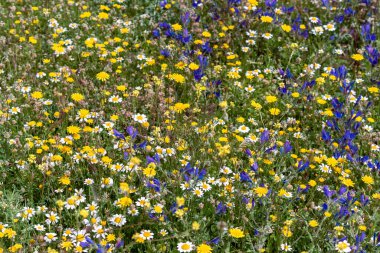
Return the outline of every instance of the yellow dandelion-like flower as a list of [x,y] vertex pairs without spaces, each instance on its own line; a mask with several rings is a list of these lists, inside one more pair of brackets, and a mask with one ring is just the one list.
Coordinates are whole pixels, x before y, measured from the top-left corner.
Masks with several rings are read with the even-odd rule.
[[270,114],[275,116],[280,114],[281,110],[280,112],[280,109],[276,108],[272,108],[268,111],[270,111]]
[[98,14],[98,18],[101,19],[108,19],[109,18],[109,14],[105,12],[101,12]]
[[364,59],[363,55],[359,54],[354,54],[350,57],[356,61],[362,61]]
[[144,169],[143,172],[144,175],[149,178],[154,177],[156,175],[156,171],[155,169],[151,167],[148,167]]
[[70,183],[70,178],[69,177],[65,175],[66,176],[61,177],[59,180],[60,183],[64,185],[69,185]]
[[61,248],[66,250],[66,251],[72,248],[73,247],[73,243],[70,241],[64,241],[66,242],[62,242],[60,246],[61,246]]
[[30,37],[29,38],[29,42],[33,44],[36,44],[37,43],[37,39],[34,39],[36,38],[32,36]]
[[32,98],[37,99],[41,99],[43,97],[43,93],[39,91],[36,91],[32,93],[31,96]]
[[369,185],[374,184],[374,180],[373,177],[366,175],[361,178],[364,183]]
[[202,32],[202,36],[206,38],[210,38],[211,37],[211,33],[207,31],[203,31],[205,32]]
[[182,113],[182,112],[190,107],[191,106],[187,103],[183,104],[185,103],[176,103],[172,108],[171,106],[171,110],[172,110],[178,113]]
[[176,82],[177,83],[183,84],[185,81],[185,77],[183,75],[176,73],[172,74],[169,74],[168,78],[169,76],[169,80],[170,79]]
[[229,235],[234,238],[241,238],[245,237],[244,233],[241,229],[237,228],[230,228],[229,231]]
[[282,230],[283,235],[286,237],[291,237],[293,234],[290,229],[289,226],[284,226]]
[[85,19],[83,18],[87,18],[91,16],[91,12],[83,12],[80,16],[80,18]]
[[265,187],[256,187],[258,188],[254,188],[256,189],[254,190],[256,194],[260,197],[261,197],[265,196],[268,192],[269,190]]
[[67,132],[70,134],[78,134],[80,132],[81,128],[77,126],[71,126],[67,127]]
[[123,197],[121,198],[116,201],[116,205],[120,207],[126,207],[130,206],[133,202],[131,201],[133,200],[128,197]]
[[379,93],[379,88],[374,86],[370,87],[369,86],[368,91],[371,93]]
[[189,69],[194,71],[195,70],[199,69],[199,65],[198,65],[194,63],[190,63],[189,65]]
[[171,26],[174,31],[181,31],[182,30],[182,26],[180,24],[176,23],[177,24],[174,24]]
[[351,186],[352,188],[355,184],[354,183],[351,179],[347,178],[346,178],[342,180],[342,184],[343,184],[348,187],[350,187]]
[[283,24],[281,27],[283,31],[288,32],[292,31],[291,30],[291,26],[289,25]]
[[16,252],[23,248],[22,245],[17,243],[17,244],[14,245],[8,248],[10,252]]
[[77,102],[79,102],[83,100],[84,98],[84,96],[82,94],[78,93],[74,93],[71,95],[71,99]]
[[145,240],[144,237],[137,233],[135,233],[132,237],[132,239],[136,241],[138,243],[144,243]]
[[251,102],[251,106],[255,108],[256,110],[260,110],[262,108],[261,104],[257,103],[256,101],[252,100]]
[[248,0],[248,3],[252,5],[253,6],[257,6],[258,5],[258,1],[256,0]]
[[309,221],[308,225],[309,223],[309,226],[313,227],[317,227],[319,224],[316,220],[313,220]]
[[209,245],[205,244],[200,244],[197,248],[197,253],[210,253],[212,252],[212,248]]
[[266,96],[266,100],[268,103],[272,103],[277,101],[277,97],[273,96],[269,95],[271,96]]
[[103,72],[99,72],[96,76],[97,79],[104,82],[110,78],[110,76],[107,72],[101,71]]
[[273,18],[269,16],[261,16],[260,20],[264,23],[271,23],[273,20]]

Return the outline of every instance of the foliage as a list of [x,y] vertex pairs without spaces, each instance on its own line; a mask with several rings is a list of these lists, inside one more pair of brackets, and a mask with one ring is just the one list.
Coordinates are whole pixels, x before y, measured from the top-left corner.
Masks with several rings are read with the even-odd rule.
[[380,246],[379,209],[380,134],[378,8],[375,0],[356,1],[196,0],[189,1],[97,0],[90,1],[58,0],[43,1],[3,0],[0,4],[0,134],[0,172],[2,177],[0,193],[0,252],[346,252],[377,252]]

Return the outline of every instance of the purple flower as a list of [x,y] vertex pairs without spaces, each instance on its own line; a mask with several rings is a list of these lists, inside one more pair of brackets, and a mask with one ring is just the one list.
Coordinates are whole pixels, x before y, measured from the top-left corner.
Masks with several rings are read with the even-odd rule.
[[220,203],[218,204],[216,210],[216,214],[222,214],[226,213],[227,209],[227,208],[222,202],[218,202]]
[[276,6],[277,2],[277,0],[265,0],[265,5],[270,8],[274,8]]
[[220,237],[216,237],[214,238],[208,242],[206,243],[209,244],[213,244],[217,245],[220,241]]
[[157,179],[153,179],[152,181],[148,181],[147,186],[148,188],[152,188],[153,189],[157,192],[160,192],[161,188],[161,184],[159,180]]
[[132,139],[136,138],[136,137],[138,133],[138,132],[134,127],[130,126],[129,125],[126,129],[127,133],[132,137]]
[[307,161],[304,163],[303,161],[299,161],[298,164],[298,172],[301,172],[305,170],[309,167],[310,163],[311,162]]
[[335,193],[335,191],[334,190],[330,190],[328,186],[326,184],[323,188],[323,191],[326,197],[331,198]]
[[377,49],[371,46],[372,45],[368,45],[364,48],[366,49],[365,56],[371,64],[372,66],[373,67],[378,64],[380,54]]
[[328,132],[324,129],[323,128],[321,135],[322,135],[322,139],[327,142],[329,142],[331,140],[331,136],[329,132]]
[[240,171],[240,178],[241,182],[252,182],[251,178],[250,177],[246,172],[242,171],[241,173]]
[[113,132],[115,136],[115,137],[125,140],[125,136],[120,132],[115,129],[114,128]]
[[269,130],[265,130],[261,133],[260,142],[263,143],[269,140],[270,134],[269,135]]
[[290,145],[290,141],[286,140],[285,144],[284,145],[284,152],[285,154],[291,152],[292,148],[291,143]]
[[185,27],[189,24],[190,20],[190,14],[191,13],[187,12],[185,14],[181,16],[181,19],[182,23]]
[[122,240],[118,240],[115,246],[116,249],[120,248],[124,246],[124,241]]

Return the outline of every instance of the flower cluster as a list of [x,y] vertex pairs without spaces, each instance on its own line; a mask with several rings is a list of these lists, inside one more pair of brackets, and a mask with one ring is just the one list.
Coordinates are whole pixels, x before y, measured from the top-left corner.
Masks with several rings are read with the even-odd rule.
[[378,252],[380,245],[380,215],[380,125],[379,26],[375,24],[379,13],[375,1],[327,1],[234,0],[148,1],[110,0],[106,1],[43,0],[29,1],[1,0],[0,5],[0,46],[2,53],[0,64],[0,144],[0,170],[3,178],[0,191],[0,252],[198,252]]

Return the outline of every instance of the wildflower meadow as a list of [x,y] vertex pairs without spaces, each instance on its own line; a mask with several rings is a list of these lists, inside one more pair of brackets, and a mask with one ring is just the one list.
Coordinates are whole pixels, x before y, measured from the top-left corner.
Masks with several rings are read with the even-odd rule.
[[58,253],[63,252],[225,253],[282,252],[309,253],[317,252],[362,253],[380,252],[380,39],[380,4],[378,0],[47,0],[0,0],[0,252]]

